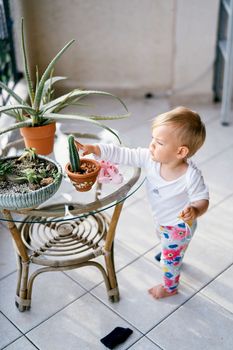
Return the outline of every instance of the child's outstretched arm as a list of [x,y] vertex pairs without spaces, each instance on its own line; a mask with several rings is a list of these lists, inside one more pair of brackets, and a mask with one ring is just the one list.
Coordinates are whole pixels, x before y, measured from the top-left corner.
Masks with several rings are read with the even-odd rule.
[[186,222],[191,220],[195,220],[195,219],[203,214],[207,211],[209,205],[209,201],[205,199],[191,203],[189,207],[187,207],[180,213],[180,217]]
[[99,157],[100,157],[101,153],[100,148],[98,145],[86,144],[82,144],[77,141],[75,141],[75,145],[77,149],[81,149],[83,152],[83,156],[90,154],[93,154]]
[[138,148],[131,149],[127,147],[121,147],[117,145],[101,143],[102,144],[82,144],[75,140],[76,148],[83,150],[83,154],[84,156],[91,153],[95,155],[98,158],[112,162],[112,163],[121,164],[145,168],[151,160],[150,152],[148,148],[142,148],[138,147]]

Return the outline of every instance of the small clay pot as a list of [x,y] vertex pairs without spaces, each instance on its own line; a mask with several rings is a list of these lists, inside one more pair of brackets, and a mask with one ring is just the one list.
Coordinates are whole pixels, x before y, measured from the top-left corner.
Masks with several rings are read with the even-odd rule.
[[80,160],[81,168],[84,168],[86,167],[85,166],[86,163],[87,169],[93,168],[94,170],[89,172],[85,172],[85,168],[82,174],[77,172],[78,173],[71,172],[71,168],[70,163],[66,163],[65,170],[67,174],[77,191],[83,192],[88,191],[90,190],[96,181],[98,174],[100,170],[100,165],[96,160],[85,158],[81,158]]
[[53,152],[54,141],[54,137],[56,128],[56,126],[55,122],[49,124],[41,126],[20,128],[20,132],[24,139],[25,147],[30,148],[28,147],[32,147],[36,149],[37,154],[43,155],[47,155]]

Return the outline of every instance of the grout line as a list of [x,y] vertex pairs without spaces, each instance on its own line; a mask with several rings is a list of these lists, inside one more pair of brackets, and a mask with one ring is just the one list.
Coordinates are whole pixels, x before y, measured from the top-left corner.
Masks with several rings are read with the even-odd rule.
[[41,349],[37,347],[32,341],[32,340],[25,335],[24,335],[27,340],[37,349],[39,350]]
[[26,335],[24,335],[20,336],[19,338],[17,338],[13,341],[8,344],[2,348],[0,349],[3,350],[7,348],[7,347],[13,344],[17,341],[20,340],[20,339],[25,337],[35,348],[36,349],[40,350],[41,349],[37,347]]
[[128,347],[124,350],[129,350],[136,344],[141,340],[144,339],[146,339],[158,347],[158,349],[162,350],[166,350],[165,349],[161,347],[153,341],[150,339],[145,335],[143,335],[143,336],[139,338],[133,343]]
[[9,317],[5,315],[3,311],[0,310],[0,314],[2,314],[15,328],[22,334],[19,336],[11,342],[7,344],[7,345],[2,348],[3,349],[8,346],[13,342],[17,340],[23,336],[24,334],[9,318]]
[[[228,312],[233,315],[233,312],[227,309],[227,308],[220,304],[216,301],[207,295],[202,292],[204,291],[201,291],[200,294],[212,302],[216,305],[220,306],[222,308]],[[217,275],[211,282],[211,283],[215,280],[225,272],[233,266],[233,263],[231,263],[231,264]]]
[[[5,315],[3,311],[0,310],[0,314],[1,312],[9,321],[10,322],[19,330],[22,335],[26,336],[27,333],[31,332],[31,331],[39,326],[51,318],[58,313],[63,310],[70,305],[75,302],[80,298],[87,294],[89,292],[85,290],[85,292],[78,297],[68,303],[62,307],[46,318],[44,319],[33,327],[28,330],[24,333],[24,331],[20,330],[17,325],[16,325]],[[28,312],[28,310],[23,311],[26,312]],[[78,284],[77,281],[76,284]],[[19,310],[18,312],[20,312]]]
[[[115,310],[110,307],[112,306],[110,306],[97,296],[90,291],[90,293],[89,294],[95,299],[100,302],[103,306],[108,308],[109,310],[115,314],[120,318],[126,322],[126,323],[130,325],[141,334],[144,336],[145,334],[140,330],[133,324],[128,320],[120,314]],[[114,305],[114,302],[113,303]]]
[[15,270],[0,278],[0,282],[6,278],[7,278],[15,273],[17,273],[17,269]]
[[[65,305],[61,308],[56,311],[52,314],[40,322],[30,329],[28,330],[24,333],[23,333],[27,338],[27,334],[38,327],[39,326],[46,322],[54,316],[65,309],[65,308],[69,306],[75,302],[80,298],[87,294],[88,293],[84,293],[75,299],[71,301],[67,304]],[[26,310],[25,312],[27,312]]]
[[[184,305],[199,293],[201,293],[203,297],[204,296],[205,296],[201,291],[205,288],[221,275],[223,273],[232,266],[233,266],[233,263],[232,263],[228,266],[218,274],[214,277],[202,287],[197,291],[193,294],[180,305],[175,309],[168,315],[166,316],[153,327],[145,334],[147,334],[153,329],[155,328],[162,323],[169,317],[173,314]],[[220,304],[216,303],[214,303],[220,306],[221,306]],[[229,310],[228,311],[229,313]]]
[[164,350],[166,349],[163,348],[154,341],[145,335],[146,340],[147,339],[158,347],[159,349]]
[[232,316],[233,314],[233,312],[229,310],[222,305],[217,302],[210,297],[206,295],[202,292],[200,294],[206,299],[207,299],[211,302],[223,309],[227,312],[231,314]]

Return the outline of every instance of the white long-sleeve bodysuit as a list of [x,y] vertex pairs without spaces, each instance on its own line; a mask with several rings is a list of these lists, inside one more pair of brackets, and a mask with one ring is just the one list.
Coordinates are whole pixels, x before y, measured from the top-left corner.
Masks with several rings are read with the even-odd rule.
[[209,193],[201,172],[192,161],[188,161],[189,165],[185,174],[174,180],[170,181],[163,179],[160,175],[160,163],[154,161],[151,157],[149,149],[143,148],[130,149],[125,147],[120,147],[113,144],[97,144],[100,148],[101,152],[100,158],[119,164],[129,165],[143,168],[145,170],[146,178],[146,184],[148,195],[152,210],[152,213],[156,223],[160,225],[176,225],[181,221],[178,217],[181,211],[192,202],[204,199],[209,199]]

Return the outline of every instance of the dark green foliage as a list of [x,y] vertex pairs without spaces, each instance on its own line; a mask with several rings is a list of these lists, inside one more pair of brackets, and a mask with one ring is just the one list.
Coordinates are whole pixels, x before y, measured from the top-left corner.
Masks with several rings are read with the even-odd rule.
[[11,173],[12,169],[12,165],[9,163],[3,162],[5,161],[0,160],[0,177],[4,177],[7,174]]

